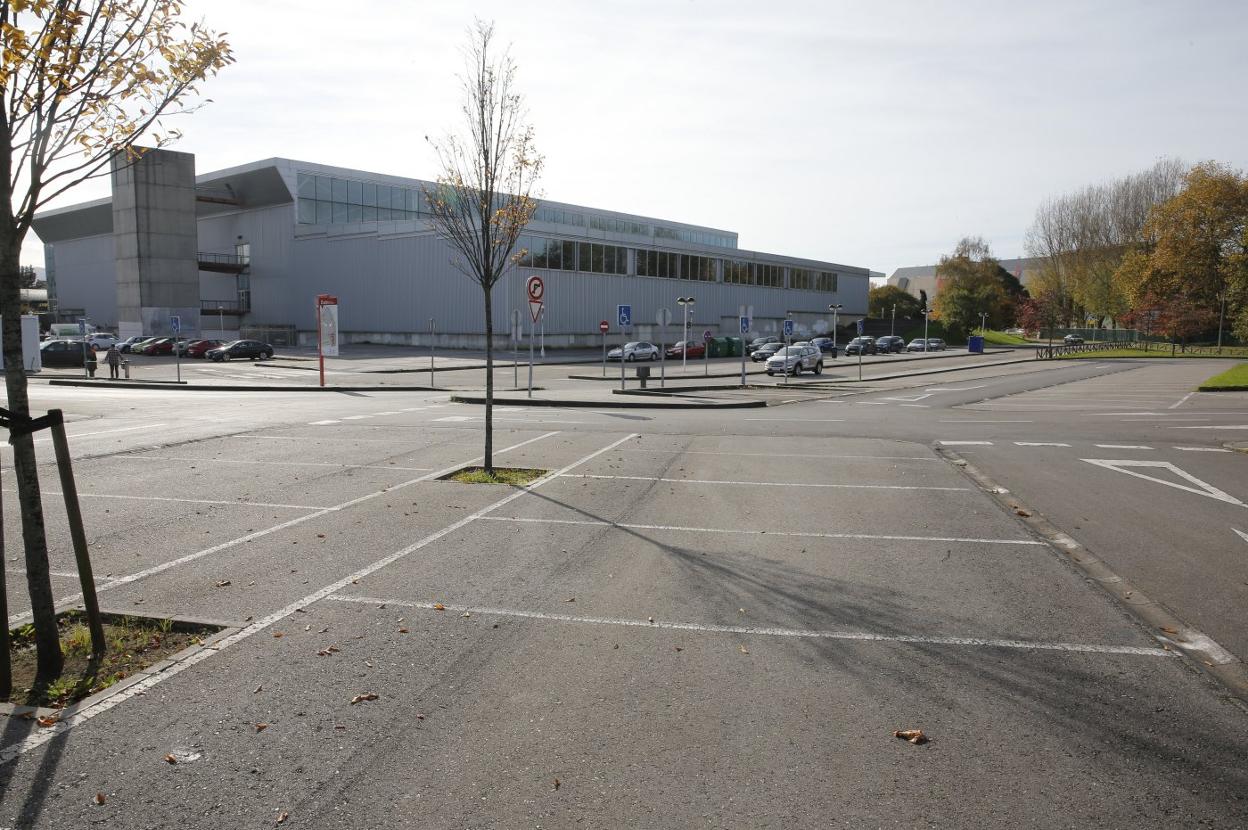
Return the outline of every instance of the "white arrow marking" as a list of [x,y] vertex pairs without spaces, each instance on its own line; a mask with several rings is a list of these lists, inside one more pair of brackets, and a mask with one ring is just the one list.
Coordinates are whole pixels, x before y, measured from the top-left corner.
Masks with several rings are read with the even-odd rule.
[[1243,531],[1233,528],[1231,529],[1245,541],[1248,542],[1248,534]]
[[906,396],[886,397],[884,400],[894,401],[917,402],[932,396],[929,392],[925,394],[922,394],[910,396]]
[[[1082,461],[1128,475],[1199,495],[1205,496],[1237,506],[1248,507],[1245,503],[1212,485],[1180,469],[1172,463],[1160,461],[1086,459]],[[1195,485],[1191,487],[1163,479],[1126,469],[1131,467],[1158,468],[1167,470]]]
[[982,385],[957,387],[931,387],[924,390],[927,392],[939,392],[946,391],[950,392],[955,391],[968,391],[976,389],[985,388],[986,384]]

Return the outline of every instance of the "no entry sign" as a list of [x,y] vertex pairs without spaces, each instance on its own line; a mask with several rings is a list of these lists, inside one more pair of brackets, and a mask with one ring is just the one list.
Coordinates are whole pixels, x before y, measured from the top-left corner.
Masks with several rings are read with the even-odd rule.
[[600,333],[606,334],[610,330],[610,325],[608,321],[604,320],[599,323],[599,327]]

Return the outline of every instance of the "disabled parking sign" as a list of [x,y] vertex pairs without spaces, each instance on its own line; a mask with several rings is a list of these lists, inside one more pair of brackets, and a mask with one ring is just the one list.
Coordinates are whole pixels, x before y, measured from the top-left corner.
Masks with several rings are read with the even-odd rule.
[[740,317],[740,334],[750,334],[750,317],[744,315]]
[[794,321],[790,319],[786,319],[783,323],[783,335],[786,337],[791,337],[794,332]]
[[621,330],[631,328],[631,305],[617,305],[617,317],[618,325]]

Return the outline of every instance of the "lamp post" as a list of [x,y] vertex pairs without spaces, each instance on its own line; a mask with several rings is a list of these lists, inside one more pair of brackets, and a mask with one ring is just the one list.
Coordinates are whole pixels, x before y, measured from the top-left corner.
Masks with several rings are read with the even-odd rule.
[[223,310],[223,304],[218,303],[217,307],[219,318],[219,332],[223,341],[224,341]]
[[890,336],[895,336],[895,324],[896,302],[892,306],[890,329]]
[[926,305],[923,309],[924,319],[924,354],[929,351],[928,335],[929,315],[930,310]]
[[676,301],[682,308],[683,319],[682,330],[682,374],[686,373],[687,369],[687,354],[689,346],[689,330],[688,316],[690,309],[695,303],[695,298],[691,297],[678,297]]
[[978,315],[981,317],[981,333],[986,333],[986,321],[987,313],[982,312]]
[[828,306],[828,310],[832,312],[834,316],[833,329],[833,351],[834,357],[837,353],[837,334],[839,310],[843,307],[843,304],[832,304]]

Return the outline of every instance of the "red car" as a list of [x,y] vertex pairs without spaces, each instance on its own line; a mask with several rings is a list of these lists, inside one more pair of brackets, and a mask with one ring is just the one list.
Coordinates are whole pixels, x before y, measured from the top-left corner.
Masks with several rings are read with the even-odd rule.
[[205,339],[201,340],[195,340],[184,346],[182,350],[182,355],[193,358],[203,359],[209,350],[217,348],[222,345],[222,341],[211,339]]
[[693,341],[679,341],[665,351],[666,358],[673,359],[681,358],[687,345],[687,356],[691,359],[700,359],[705,357],[706,349],[705,344]]
[[172,354],[173,342],[173,338],[157,338],[143,345],[140,351],[141,354],[150,356],[155,355],[167,354]]

